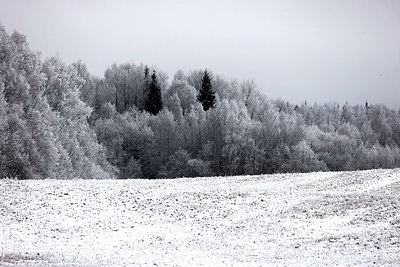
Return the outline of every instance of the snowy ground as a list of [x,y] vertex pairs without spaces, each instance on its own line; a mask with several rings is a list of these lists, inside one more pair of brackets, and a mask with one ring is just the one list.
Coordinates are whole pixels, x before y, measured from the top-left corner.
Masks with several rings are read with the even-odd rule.
[[0,266],[124,266],[128,265],[149,266],[204,266],[318,265],[400,265],[400,169],[356,172],[326,173],[162,180],[118,180],[24,181],[0,180]]

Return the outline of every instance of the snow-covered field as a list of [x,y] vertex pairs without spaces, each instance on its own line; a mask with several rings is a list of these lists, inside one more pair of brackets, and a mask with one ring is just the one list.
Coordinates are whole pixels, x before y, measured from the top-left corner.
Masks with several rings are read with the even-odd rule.
[[297,174],[164,180],[64,180],[26,181],[0,180],[0,266],[136,266],[233,266],[288,265],[400,265],[400,169],[352,172]]

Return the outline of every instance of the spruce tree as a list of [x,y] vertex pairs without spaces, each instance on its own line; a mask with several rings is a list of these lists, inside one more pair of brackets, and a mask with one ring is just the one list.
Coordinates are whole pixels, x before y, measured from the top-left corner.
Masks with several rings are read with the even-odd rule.
[[214,107],[215,101],[215,94],[213,90],[212,89],[211,79],[210,78],[207,70],[205,70],[204,75],[202,79],[202,82],[200,90],[198,97],[198,101],[200,101],[202,105],[204,110],[206,111],[209,109]]
[[149,69],[147,65],[146,64],[144,72],[145,77],[145,81],[147,78],[149,73]]
[[151,79],[152,79],[149,86],[147,100],[146,98],[145,109],[146,111],[154,115],[157,115],[161,110],[163,106],[163,104],[161,96],[161,90],[158,84],[155,72],[154,70]]

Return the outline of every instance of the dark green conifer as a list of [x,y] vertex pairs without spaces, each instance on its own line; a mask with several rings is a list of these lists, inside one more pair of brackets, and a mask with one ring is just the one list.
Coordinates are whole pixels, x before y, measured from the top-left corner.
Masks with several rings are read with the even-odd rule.
[[154,70],[153,73],[151,77],[151,81],[149,85],[148,94],[145,105],[145,110],[150,113],[154,115],[157,115],[161,110],[163,106],[163,104],[161,96],[161,90],[158,84],[157,79],[155,72]]
[[202,83],[198,97],[198,102],[199,100],[202,104],[203,108],[206,112],[209,109],[214,107],[215,101],[215,94],[213,90],[212,89],[211,79],[210,78],[207,70],[205,70],[204,75],[202,79]]

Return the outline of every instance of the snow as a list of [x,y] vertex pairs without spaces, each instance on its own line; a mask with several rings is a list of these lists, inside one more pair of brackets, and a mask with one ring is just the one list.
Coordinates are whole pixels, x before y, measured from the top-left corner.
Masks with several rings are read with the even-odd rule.
[[400,265],[400,169],[351,172],[337,172],[229,177],[216,177],[164,180],[31,180],[24,181],[0,180],[0,266],[124,266],[128,265],[149,266],[233,266],[291,265],[300,266],[343,265]]

